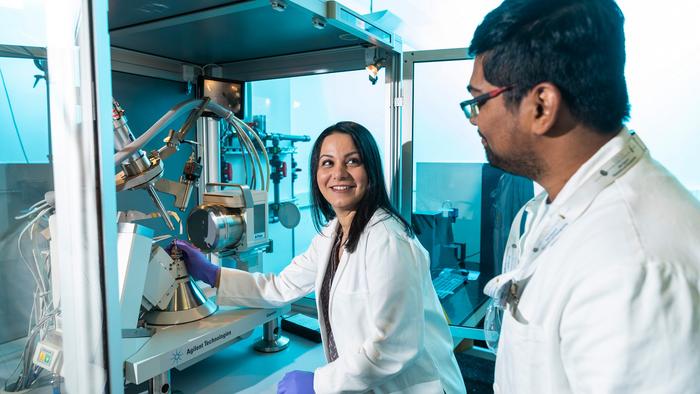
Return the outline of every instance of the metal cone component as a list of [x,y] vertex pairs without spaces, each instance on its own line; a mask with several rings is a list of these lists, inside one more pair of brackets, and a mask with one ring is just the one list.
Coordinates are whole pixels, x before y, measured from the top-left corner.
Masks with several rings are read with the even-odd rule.
[[186,270],[182,257],[182,252],[174,245],[171,250],[171,256],[173,260],[172,266],[178,273],[173,294],[167,307],[163,310],[156,308],[147,313],[145,317],[146,323],[152,326],[162,326],[184,324],[202,319],[212,314],[218,310],[218,305],[211,300],[208,300],[196,283],[192,280]]
[[194,281],[187,277],[187,279],[178,279],[178,283],[172,298],[166,310],[153,310],[145,316],[147,324],[157,326],[183,324],[202,319],[212,314],[217,311],[218,307],[212,300],[208,300]]

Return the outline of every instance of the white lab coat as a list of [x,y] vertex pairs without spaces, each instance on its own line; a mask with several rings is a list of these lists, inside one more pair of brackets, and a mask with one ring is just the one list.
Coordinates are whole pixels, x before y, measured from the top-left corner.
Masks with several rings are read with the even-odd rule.
[[[429,274],[429,259],[427,253],[417,240],[408,237],[400,223],[379,209],[373,216],[360,238],[355,253],[343,252],[330,292],[329,318],[339,356],[337,360],[315,370],[314,387],[316,393],[366,392],[383,393],[442,393],[443,389],[449,394],[466,392],[453,352],[453,344],[449,329]],[[258,307],[280,306],[294,301],[315,290],[319,293],[332,246],[337,221],[333,220],[313,241],[306,252],[296,257],[279,275],[252,273],[231,269],[222,269],[217,303]],[[320,321],[321,333],[325,345],[327,339],[324,322]],[[324,317],[319,310],[319,320]]]
[[[665,168],[650,158],[648,151],[637,164],[596,196],[592,196],[583,203],[590,205],[582,216],[563,232],[558,240],[536,259],[537,268],[521,295],[516,314],[505,313],[497,357],[494,389],[495,393],[700,393],[700,204]],[[580,185],[598,171],[602,163],[621,150],[628,135],[624,130],[602,148],[576,172],[552,204],[545,208],[542,194],[529,204],[526,231],[520,242],[524,253],[532,249],[532,240],[537,237],[540,214],[553,215],[570,202],[569,197],[581,192]]]

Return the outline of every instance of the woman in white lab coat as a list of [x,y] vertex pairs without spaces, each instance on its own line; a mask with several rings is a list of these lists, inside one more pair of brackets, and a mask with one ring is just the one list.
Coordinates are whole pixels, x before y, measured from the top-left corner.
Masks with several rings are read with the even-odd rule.
[[310,169],[311,176],[312,216],[319,233],[305,252],[295,258],[279,275],[252,273],[215,266],[191,245],[178,241],[192,276],[218,287],[217,300],[218,304],[257,307],[278,307],[292,302],[315,290],[322,338],[328,364],[311,372],[296,371],[288,373],[277,387],[279,393],[328,393],[351,392],[400,393],[465,393],[465,387],[453,353],[453,345],[448,326],[430,277],[428,255],[413,235],[410,226],[391,205],[386,190],[378,148],[370,132],[358,123],[341,122],[323,131],[313,146]]

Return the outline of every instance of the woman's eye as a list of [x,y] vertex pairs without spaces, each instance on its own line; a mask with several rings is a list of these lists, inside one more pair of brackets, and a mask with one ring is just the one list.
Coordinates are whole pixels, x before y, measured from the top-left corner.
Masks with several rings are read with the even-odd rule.
[[331,167],[333,165],[332,161],[328,160],[324,160],[321,162],[321,166],[324,167]]
[[361,163],[360,159],[358,158],[349,158],[347,162],[348,165],[360,165]]

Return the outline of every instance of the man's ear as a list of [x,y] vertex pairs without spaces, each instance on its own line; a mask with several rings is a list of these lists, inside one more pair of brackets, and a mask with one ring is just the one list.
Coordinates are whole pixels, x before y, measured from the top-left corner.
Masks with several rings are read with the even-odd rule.
[[525,97],[523,101],[524,108],[521,107],[521,111],[526,117],[525,121],[530,125],[529,129],[533,134],[542,136],[546,134],[553,128],[557,121],[562,107],[562,98],[560,90],[553,84],[548,82],[544,82],[534,86]]

